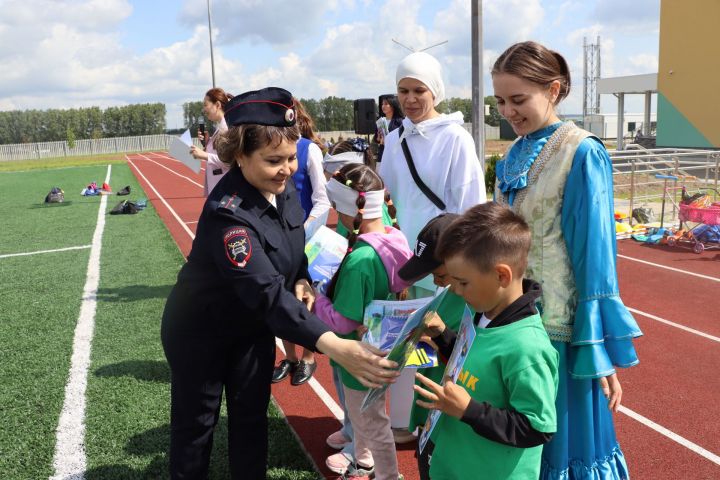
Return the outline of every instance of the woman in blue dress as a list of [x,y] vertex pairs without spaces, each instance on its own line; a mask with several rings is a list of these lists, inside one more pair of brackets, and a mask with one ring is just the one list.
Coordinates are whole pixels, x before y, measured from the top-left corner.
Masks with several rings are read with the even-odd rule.
[[637,324],[620,299],[617,279],[612,170],[608,153],[599,139],[570,122],[562,123],[556,114],[556,105],[570,93],[570,75],[567,63],[561,55],[533,41],[512,45],[496,61],[492,70],[493,86],[500,114],[509,121],[518,138],[496,167],[495,201],[508,205],[531,225],[533,236],[527,276],[541,282],[543,289],[540,307],[546,329],[560,355],[560,380],[557,399],[558,431],[543,452],[541,479],[628,479],[629,470],[615,435],[612,415],[620,406],[622,391],[615,367],[629,367],[639,363],[632,341],[641,334]]

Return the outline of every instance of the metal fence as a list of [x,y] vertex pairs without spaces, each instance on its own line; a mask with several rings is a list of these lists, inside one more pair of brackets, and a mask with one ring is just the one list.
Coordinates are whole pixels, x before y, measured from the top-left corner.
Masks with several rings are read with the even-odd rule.
[[74,142],[74,147],[70,147],[67,141],[45,142],[40,143],[0,145],[0,161],[22,160],[103,154],[134,152],[153,150],[167,150],[172,136],[164,134],[155,135],[79,140]]
[[[705,191],[710,193],[716,202],[720,172],[720,151],[682,148],[663,148],[647,149],[631,143],[625,150],[610,152],[613,168],[614,190],[617,209],[626,210],[632,224],[632,211],[639,206],[652,208],[655,214],[661,213],[665,202],[664,221],[674,221],[677,217],[677,207],[683,186],[690,192]],[[657,178],[656,175],[676,177],[678,180]]]
[[[167,150],[172,136],[164,134],[141,136],[76,140],[71,148],[67,141],[43,142],[39,143],[13,144],[0,145],[0,161],[26,160],[75,156],[136,152],[152,150]],[[326,139],[351,138],[357,136],[353,131],[333,131],[331,132],[319,132],[319,136]],[[486,140],[499,139],[499,128],[486,125],[485,130]],[[471,123],[465,123],[464,127],[471,133]]]

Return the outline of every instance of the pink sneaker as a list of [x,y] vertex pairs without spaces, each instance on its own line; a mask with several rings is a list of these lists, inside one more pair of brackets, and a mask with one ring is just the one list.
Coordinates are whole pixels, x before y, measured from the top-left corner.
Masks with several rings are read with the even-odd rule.
[[343,449],[347,444],[352,441],[346,437],[342,432],[342,430],[338,430],[332,434],[327,437],[326,442],[330,447],[334,449],[339,450]]
[[353,459],[351,455],[347,453],[343,452],[338,453],[334,454],[327,457],[326,462],[327,467],[333,472],[341,475],[345,474],[349,466],[353,463]]

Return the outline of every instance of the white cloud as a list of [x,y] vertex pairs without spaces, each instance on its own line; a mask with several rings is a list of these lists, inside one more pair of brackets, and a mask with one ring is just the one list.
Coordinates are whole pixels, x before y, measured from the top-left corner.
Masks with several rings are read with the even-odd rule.
[[[307,32],[320,28],[326,12],[338,3],[321,0],[288,1],[284,0],[214,0],[211,5],[213,28],[217,27],[222,31],[218,36],[218,45],[230,45],[246,40],[258,43],[266,42],[275,46],[286,46],[301,41]],[[207,3],[203,0],[186,0],[180,15],[180,20],[190,26],[202,25],[207,26]]]

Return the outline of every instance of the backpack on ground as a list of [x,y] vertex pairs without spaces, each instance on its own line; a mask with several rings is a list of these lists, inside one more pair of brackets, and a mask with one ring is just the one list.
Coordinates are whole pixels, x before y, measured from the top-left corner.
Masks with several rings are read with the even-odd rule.
[[116,205],[109,213],[113,215],[122,214],[134,214],[138,213],[139,209],[135,203],[127,200],[123,200]]
[[50,191],[45,198],[45,203],[59,203],[64,202],[64,193],[62,189],[58,187],[53,187]]

